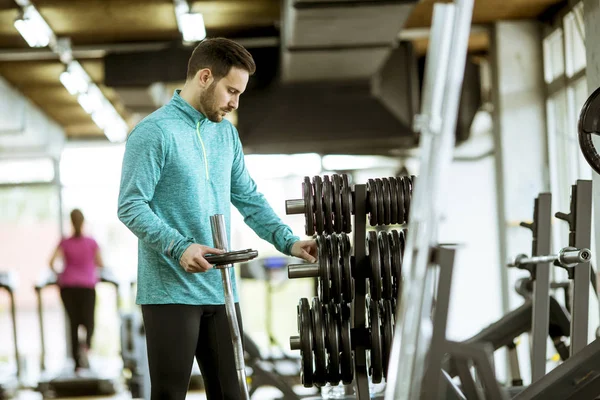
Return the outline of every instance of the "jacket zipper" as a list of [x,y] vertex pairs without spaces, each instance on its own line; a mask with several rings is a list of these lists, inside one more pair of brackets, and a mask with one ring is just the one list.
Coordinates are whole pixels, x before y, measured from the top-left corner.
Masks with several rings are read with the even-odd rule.
[[206,179],[208,182],[209,178],[209,173],[207,157],[205,146],[202,139],[200,132],[200,121],[198,121],[196,128],[196,132],[200,142],[202,149],[204,157],[205,171]]

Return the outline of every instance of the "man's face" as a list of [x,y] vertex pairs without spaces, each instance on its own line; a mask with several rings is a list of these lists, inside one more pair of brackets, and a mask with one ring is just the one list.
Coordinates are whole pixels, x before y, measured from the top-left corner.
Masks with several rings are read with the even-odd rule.
[[245,91],[249,78],[249,73],[245,70],[232,67],[227,75],[218,81],[211,84],[206,91],[201,94],[199,100],[201,108],[204,112],[209,120],[213,122],[221,122],[226,114],[238,108],[240,95]]

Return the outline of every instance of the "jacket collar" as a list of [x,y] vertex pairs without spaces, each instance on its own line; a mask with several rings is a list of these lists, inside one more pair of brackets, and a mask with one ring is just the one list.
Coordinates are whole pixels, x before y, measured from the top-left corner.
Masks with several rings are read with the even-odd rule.
[[196,109],[190,105],[187,101],[183,99],[180,95],[181,89],[176,89],[172,98],[168,104],[174,106],[180,112],[183,117],[189,124],[195,128],[198,122],[203,122],[206,118],[206,116]]

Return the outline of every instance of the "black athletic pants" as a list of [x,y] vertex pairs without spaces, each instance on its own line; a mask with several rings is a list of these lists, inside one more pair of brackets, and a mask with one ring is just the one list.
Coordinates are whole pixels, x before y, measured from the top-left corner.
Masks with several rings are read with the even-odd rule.
[[91,288],[75,287],[62,287],[60,291],[61,298],[67,315],[69,320],[70,330],[72,355],[75,362],[75,368],[81,367],[80,346],[78,334],[78,329],[81,324],[86,330],[86,346],[90,349],[92,338],[94,331],[94,318],[96,295],[95,289]]
[[[194,356],[198,362],[203,379],[208,400],[236,400],[241,398],[235,362],[233,342],[224,305],[211,305],[197,306],[173,304],[164,305],[142,305],[142,310],[146,337],[151,386],[151,400],[185,400],[190,379]],[[241,337],[243,337],[243,329],[239,304],[236,303],[236,311]]]

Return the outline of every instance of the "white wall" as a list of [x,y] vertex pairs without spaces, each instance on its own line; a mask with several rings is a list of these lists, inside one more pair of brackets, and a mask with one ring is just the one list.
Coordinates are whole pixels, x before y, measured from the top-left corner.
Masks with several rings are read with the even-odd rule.
[[57,159],[60,155],[64,142],[65,135],[63,129],[54,121],[48,117],[34,104],[16,90],[4,79],[0,75],[0,158],[15,157],[20,157],[50,156]]

